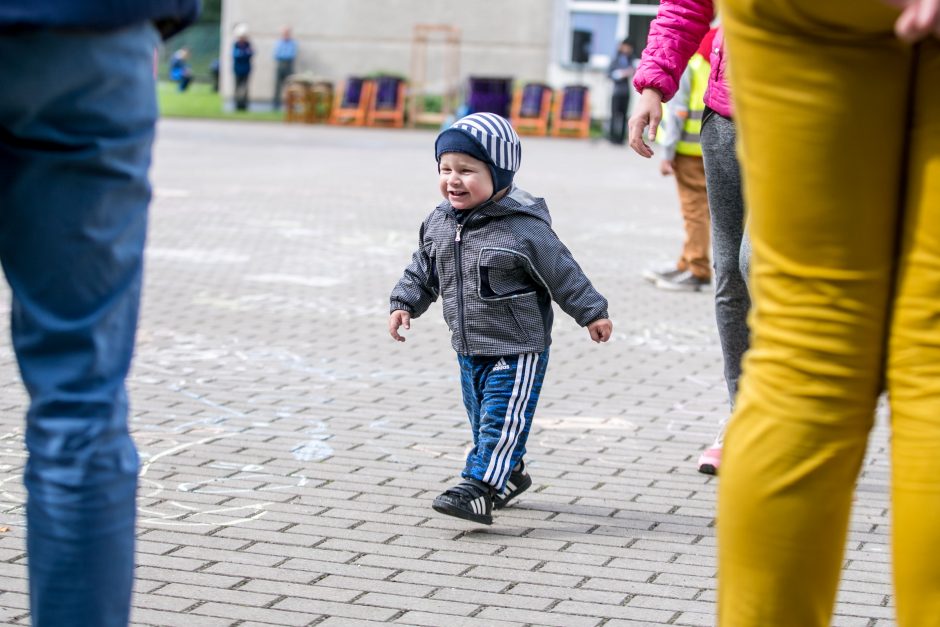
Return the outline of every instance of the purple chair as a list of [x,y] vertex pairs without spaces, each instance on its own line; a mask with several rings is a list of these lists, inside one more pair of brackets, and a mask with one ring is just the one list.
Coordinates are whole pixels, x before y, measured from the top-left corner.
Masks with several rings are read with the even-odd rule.
[[585,138],[590,135],[590,96],[588,87],[581,85],[570,85],[564,87],[556,98],[554,108],[551,135],[557,137],[565,136]]
[[469,77],[469,83],[467,104],[471,113],[484,112],[494,113],[509,118],[512,96],[512,78]]
[[347,79],[341,92],[337,92],[336,102],[331,112],[330,123],[335,124],[349,124],[360,126],[365,124],[373,88],[372,81],[365,78],[352,76]]
[[351,76],[346,81],[345,88],[343,94],[341,106],[344,108],[351,108],[356,107],[360,104],[360,100],[362,96],[363,87],[365,83],[365,79]]
[[561,118],[565,120],[582,119],[586,102],[587,87],[580,85],[574,85],[564,87],[561,111]]
[[381,125],[401,128],[404,124],[405,83],[403,79],[391,76],[380,76],[372,80],[369,109],[367,114],[366,125],[371,126]]
[[516,94],[513,103],[510,121],[518,134],[533,135],[547,135],[552,96],[552,90],[550,86],[540,83],[527,83]]
[[523,87],[519,112],[519,116],[523,118],[536,118],[542,115],[543,98],[545,91],[551,89],[548,85],[537,83],[529,83]]
[[399,108],[399,86],[403,79],[395,77],[388,77],[382,76],[375,79],[376,98],[375,103],[376,110],[393,110]]

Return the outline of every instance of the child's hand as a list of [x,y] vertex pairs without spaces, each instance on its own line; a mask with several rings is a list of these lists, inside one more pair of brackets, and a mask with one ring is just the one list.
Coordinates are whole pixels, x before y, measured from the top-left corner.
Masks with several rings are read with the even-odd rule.
[[390,316],[389,321],[389,331],[392,338],[400,342],[405,342],[406,338],[398,333],[398,329],[403,326],[405,330],[410,330],[410,315],[407,311],[401,310],[394,310]]
[[607,342],[610,338],[612,334],[612,322],[608,319],[599,319],[590,323],[587,327],[592,340],[598,343],[603,342]]

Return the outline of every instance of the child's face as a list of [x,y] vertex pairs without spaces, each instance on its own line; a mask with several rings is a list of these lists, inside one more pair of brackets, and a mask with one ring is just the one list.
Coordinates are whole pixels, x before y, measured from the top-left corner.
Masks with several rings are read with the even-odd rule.
[[448,200],[455,209],[462,210],[473,208],[488,200],[493,194],[493,185],[491,173],[486,163],[464,153],[449,152],[442,155],[439,166],[440,180],[440,190],[444,198]]

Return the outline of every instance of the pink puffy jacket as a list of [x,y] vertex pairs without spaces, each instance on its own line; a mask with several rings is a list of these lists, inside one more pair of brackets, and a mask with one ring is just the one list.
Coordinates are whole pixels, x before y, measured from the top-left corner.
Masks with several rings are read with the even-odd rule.
[[[689,60],[708,31],[714,15],[714,0],[662,0],[657,15],[651,25],[648,41],[633,81],[634,87],[641,93],[646,88],[654,88],[661,92],[665,101],[672,98],[678,88],[680,78]],[[714,39],[710,56],[711,70],[708,87],[704,97],[705,104],[718,113],[727,117],[732,117],[733,111],[730,89],[725,76],[726,68],[722,33],[720,29]]]

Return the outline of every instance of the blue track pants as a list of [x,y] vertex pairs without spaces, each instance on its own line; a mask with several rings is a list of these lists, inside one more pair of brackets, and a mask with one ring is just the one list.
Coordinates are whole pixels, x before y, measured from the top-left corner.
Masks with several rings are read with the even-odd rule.
[[480,480],[501,491],[509,474],[525,455],[526,443],[548,363],[549,353],[547,348],[543,353],[530,353],[500,357],[458,356],[461,372],[462,392],[472,431],[474,446],[468,455],[462,477]]

